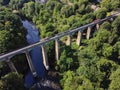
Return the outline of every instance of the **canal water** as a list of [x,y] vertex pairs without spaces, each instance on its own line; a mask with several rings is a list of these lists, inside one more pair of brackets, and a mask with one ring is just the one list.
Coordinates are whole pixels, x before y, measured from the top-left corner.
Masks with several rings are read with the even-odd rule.
[[[32,51],[31,49],[30,54],[32,61],[33,64],[38,76],[42,78],[44,78],[46,74],[46,71],[44,66],[42,57],[41,48],[39,45],[38,47],[35,47]],[[28,33],[26,37],[27,39],[27,41],[29,45],[34,43],[40,41],[39,31],[36,29],[35,25],[31,24],[29,21],[25,20],[23,21],[22,22],[24,27],[27,29],[27,33]],[[35,83],[35,81],[32,74],[30,70],[29,70],[26,76],[25,77],[25,85],[28,89],[29,88]]]

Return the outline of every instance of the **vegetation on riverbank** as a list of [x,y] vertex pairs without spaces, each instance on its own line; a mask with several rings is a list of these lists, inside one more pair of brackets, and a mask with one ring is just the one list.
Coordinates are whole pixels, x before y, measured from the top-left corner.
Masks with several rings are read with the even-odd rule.
[[[61,59],[56,62],[55,60],[54,53],[50,53],[54,51],[54,42],[50,42],[50,43],[46,45],[49,59],[49,61],[53,67],[54,64],[55,69],[59,71],[60,73],[61,79],[60,83],[63,90],[102,90],[106,89],[111,90],[119,90],[120,86],[119,80],[120,62],[120,16],[118,16],[113,22],[111,21],[107,21],[103,23],[100,27],[98,31],[97,31],[93,34],[91,39],[86,41],[84,36],[82,42],[82,46],[77,46],[74,41],[71,47],[67,46],[61,40],[61,54],[60,58]],[[9,4],[9,5],[0,8],[5,9],[2,11],[6,11],[6,13],[3,19],[3,15],[0,11],[0,53],[20,47],[21,45],[25,45],[25,36],[26,32],[22,32],[24,31],[20,22],[17,16],[11,13],[10,12],[15,9],[19,10],[19,14],[20,14],[25,17],[26,17],[34,23],[35,23],[37,27],[40,31],[40,36],[43,38],[47,37],[51,37],[58,33],[75,28],[82,26],[95,20],[105,18],[108,14],[109,16],[110,12],[118,10],[119,7],[120,9],[120,0],[102,0],[102,2],[101,3],[97,3],[98,9],[96,10],[91,8],[91,5],[95,2],[91,0],[56,0],[50,0],[45,4],[43,4],[37,3],[32,0],[24,2],[24,0],[21,3],[21,0],[11,0]],[[13,43],[11,44],[8,43],[9,39],[13,39]],[[1,63],[1,67],[0,69],[1,73],[3,72],[3,68]],[[73,38],[73,42],[76,37],[76,33],[72,38]],[[16,39],[21,41],[17,42]],[[24,40],[20,39],[18,38],[23,38]],[[1,86],[2,84],[2,80],[0,84]],[[7,21],[2,21],[2,20],[6,20]],[[16,30],[16,26],[17,28],[17,33]],[[8,10],[6,9],[9,8]],[[6,38],[7,35],[7,40]],[[0,89],[3,90],[5,89]]]

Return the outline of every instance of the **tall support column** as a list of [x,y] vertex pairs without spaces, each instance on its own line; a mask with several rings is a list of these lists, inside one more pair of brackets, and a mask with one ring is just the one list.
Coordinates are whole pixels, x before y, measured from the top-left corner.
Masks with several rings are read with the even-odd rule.
[[96,24],[96,29],[98,30],[100,26],[99,24]]
[[32,62],[31,57],[28,51],[25,53],[29,66],[31,71],[34,77],[38,76],[37,75],[37,74]]
[[91,31],[91,27],[88,27],[87,31],[87,35],[86,38],[89,39],[90,37]]
[[72,35],[71,34],[67,36],[67,38],[66,45],[71,46],[72,39]]
[[78,35],[77,38],[76,43],[79,47],[81,45],[82,35],[82,31],[78,31]]
[[31,71],[33,75],[35,82],[36,80],[36,84],[40,89],[40,85],[39,80],[40,80],[34,67],[32,62],[31,57],[28,51],[26,52],[25,53],[26,57]]
[[111,18],[110,17],[110,21],[113,21],[115,19]]
[[11,62],[9,58],[7,61],[6,61],[12,72],[17,72],[17,70],[14,65],[12,61]]
[[46,69],[49,70],[49,66],[47,54],[46,49],[44,45],[41,46],[42,50],[43,62]]
[[55,51],[56,55],[55,56],[56,60],[59,60],[60,54],[60,46],[59,39],[56,39],[55,42]]

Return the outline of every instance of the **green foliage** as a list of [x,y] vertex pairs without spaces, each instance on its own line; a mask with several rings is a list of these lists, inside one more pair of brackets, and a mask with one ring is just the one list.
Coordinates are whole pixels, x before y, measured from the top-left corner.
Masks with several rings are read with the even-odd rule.
[[104,7],[108,10],[106,11],[110,11],[118,9],[120,6],[120,0],[102,0],[101,5],[102,9]]
[[26,15],[28,18],[32,18],[33,16],[34,13],[35,15],[35,3],[31,1],[32,2],[25,3],[24,7],[22,8],[24,13],[26,13]]
[[103,52],[101,52],[103,44],[106,43],[108,43],[108,39],[110,35],[110,32],[104,29],[105,30],[100,30],[97,32],[97,36],[95,38],[91,39],[92,40],[88,43],[92,44],[90,45],[94,47],[94,48],[97,52],[97,53],[101,54]]
[[95,18],[94,14],[93,13],[89,13],[84,15],[83,14],[82,21],[85,21],[85,24],[92,22]]
[[112,56],[113,51],[113,47],[111,45],[104,43],[103,46],[102,50],[103,56],[108,58],[108,57]]
[[21,47],[25,45],[26,43],[26,32],[22,25],[21,21],[20,21],[19,17],[13,14],[8,11],[2,11],[0,14],[0,48],[1,46],[0,51],[0,53],[4,53],[4,52],[16,49]]
[[110,73],[117,70],[116,69],[118,68],[118,65],[114,62],[110,60],[104,59],[106,58],[101,58],[100,61],[97,62],[97,67],[99,68],[101,72],[104,72],[108,75],[112,74]]
[[[55,61],[55,47],[54,49],[55,45],[54,42],[50,42],[46,44],[46,48],[48,57],[51,62],[52,65]],[[51,54],[51,52],[52,52],[52,53]],[[52,56],[52,57],[51,58],[51,56]]]
[[24,3],[28,1],[29,0],[10,0],[9,5],[10,8],[14,10],[15,8],[17,10],[22,8]]
[[73,6],[68,5],[61,8],[61,14],[67,18],[72,15],[74,14],[74,10]]
[[105,23],[104,21],[102,25],[100,25],[100,29],[102,30],[105,29],[110,30],[111,29],[111,25],[110,22],[105,21]]
[[72,52],[69,51],[71,51],[70,47],[67,47],[66,45],[66,49],[62,51],[60,58],[61,59],[57,61],[57,63],[59,66],[61,72],[67,71],[68,70],[74,65],[73,60],[71,56],[73,56]]
[[[93,39],[90,40],[88,44],[89,45],[88,47],[83,49],[84,50],[80,50],[81,52],[79,56],[80,57],[81,65],[84,65],[80,67],[79,67],[78,71],[80,71],[78,72],[84,75],[85,72],[85,75],[85,76],[90,79],[90,80],[94,80],[96,78],[97,79],[97,83],[100,83],[99,87],[106,88],[108,88],[110,83],[109,77],[111,73],[111,72],[115,71],[118,67],[119,66],[112,61],[115,61],[119,59],[115,57],[117,57],[120,55],[118,54],[119,50],[120,50],[118,44],[120,43],[117,40],[112,43],[111,45],[109,38],[112,36],[110,35],[115,35],[119,34],[117,33],[113,33],[113,31],[115,32],[114,27],[112,29],[112,26],[107,22],[106,22],[101,25],[99,30]],[[98,75],[93,74],[93,73],[90,74],[91,71],[90,68],[93,66],[95,71]],[[89,71],[89,74],[93,76],[95,76],[94,79],[93,79],[89,77],[87,77],[87,74],[86,74],[88,71],[86,70],[90,70]],[[87,63],[85,63],[85,59],[86,61],[87,59],[91,61],[87,61]],[[119,32],[119,30],[116,30],[116,32]],[[88,69],[87,66],[88,65],[92,65],[92,66],[88,66]],[[103,59],[103,57],[106,58],[108,59]],[[116,47],[116,52],[114,48]],[[95,63],[95,62],[97,62],[97,66]],[[115,21],[118,19],[117,17]],[[92,61],[94,60],[94,64]],[[85,49],[86,51],[84,54]],[[114,24],[114,23],[115,22],[111,23]],[[116,38],[119,39],[119,37]],[[97,68],[94,67],[98,66],[97,67]],[[95,53],[97,54],[92,54]],[[108,60],[111,59],[113,60]],[[119,62],[118,60],[117,62]],[[95,48],[92,48],[93,47]],[[93,57],[90,57],[91,56]],[[84,60],[81,60],[82,59]],[[97,77],[98,76],[98,79]],[[96,88],[96,85],[95,86]]]
[[77,13],[78,13],[83,15],[92,11],[88,2],[88,0],[81,0],[77,3],[76,4],[78,7],[77,11],[76,9]]
[[94,88],[92,84],[88,79],[83,76],[78,76],[72,71],[69,71],[65,72],[62,80],[61,81],[62,86],[64,86],[63,90],[69,90],[67,89],[72,90],[89,90],[87,89],[91,90],[95,89]]
[[120,36],[120,30],[119,32],[120,24],[120,16],[119,16],[113,21],[112,26],[115,30],[116,28],[116,33],[117,31]]
[[119,35],[120,37],[120,30],[119,32],[120,24],[120,16],[119,16],[113,21],[112,25],[112,29],[113,27],[112,32],[109,38],[109,42],[112,44],[113,44],[119,40],[120,39]]
[[114,55],[114,57],[119,63],[120,57],[120,41],[118,41],[113,47],[115,57]]
[[107,13],[106,8],[100,8],[102,9],[98,9],[95,13],[97,19],[101,19],[105,18]]
[[111,3],[110,4],[111,0],[102,0],[101,5],[102,9],[104,6],[109,12],[112,8]]
[[0,62],[0,79],[2,75],[3,77],[5,74],[10,72],[10,68],[8,66],[5,62]]
[[[22,14],[24,15],[31,20],[36,24],[41,33],[42,38],[43,37],[47,37],[52,36],[57,33],[60,32],[70,29],[72,29],[78,27],[82,25],[90,22],[95,18],[92,17],[94,17],[92,13],[88,14],[90,15],[83,16],[83,20],[82,17],[82,15],[86,15],[85,14],[92,11],[90,8],[89,1],[87,0],[70,1],[69,0],[67,1],[60,1],[62,2],[55,0],[51,0],[49,1],[44,5],[32,2],[25,3],[24,7],[22,9]],[[82,3],[84,7],[82,9],[84,10],[78,10],[81,9],[81,8]],[[51,28],[51,30],[46,30],[49,28]],[[66,4],[63,4],[64,3]],[[79,13],[80,12],[82,13]]]
[[54,32],[51,32],[55,30],[55,27],[51,24],[47,23],[49,24],[45,24],[47,25],[41,30],[41,36],[42,38],[49,37],[53,36]]
[[4,77],[3,76],[1,81],[0,79],[0,90],[24,90],[25,89],[24,86],[23,79],[22,75],[20,75],[17,73],[13,73],[15,72],[11,73],[10,73],[6,75]]
[[[107,89],[114,90],[119,90],[119,75],[120,53],[120,29],[119,31],[120,25],[120,19],[119,15],[113,22],[108,22],[110,21],[105,22],[101,25],[99,30],[93,35],[94,37],[88,41],[83,41],[85,45],[78,48],[76,45],[72,46],[73,47],[64,46],[62,41],[62,46],[60,50],[61,54],[60,56],[60,60],[57,61],[57,67],[60,72],[62,79],[61,77],[61,82],[60,82],[63,90],[109,90]],[[37,3],[32,0],[26,3],[20,0],[11,0],[9,6],[11,10],[16,9],[21,9],[20,11],[22,15],[23,16],[28,18],[26,19],[32,20],[40,31],[41,35],[42,38],[49,37],[47,38],[51,37],[60,32],[73,29],[91,22],[95,19],[101,19],[106,17],[107,10],[108,11],[115,10],[119,8],[120,6],[120,0],[104,0],[100,3],[101,7],[101,8],[94,12],[90,9],[91,3],[87,0],[48,0],[47,4],[42,5],[44,4]],[[25,39],[26,33],[23,28],[17,15],[12,14],[10,10],[4,7],[1,7],[0,10],[5,10],[0,12],[0,53],[4,53],[4,52],[19,48],[20,47],[24,44],[25,46]],[[55,54],[55,47],[54,42],[49,42],[46,46],[48,56],[50,64],[51,65],[55,65]],[[18,57],[13,57],[13,62],[14,62],[16,66],[18,66],[22,63],[26,63],[23,61],[25,57],[21,56],[16,56]],[[14,80],[10,79],[8,83],[8,77],[6,76],[5,76],[6,81],[4,81],[4,79],[0,81],[0,85],[6,87],[6,83],[10,84],[8,86],[15,84],[15,88],[18,84],[14,82],[10,83],[10,82]],[[8,72],[5,64],[1,63],[0,66],[0,73],[2,72],[1,76],[2,76]],[[10,75],[11,77],[20,78],[21,81],[21,77],[17,75]],[[22,72],[19,66],[16,68]],[[18,82],[19,79],[15,79],[16,82]],[[24,67],[24,70],[26,70],[26,67]],[[13,90],[15,89],[11,89],[9,90]],[[19,84],[22,85],[24,84]]]
[[[1,54],[12,51],[13,50],[20,48],[26,45],[27,44],[26,41],[26,34],[27,34],[25,29],[22,25],[20,18],[16,15],[11,13],[8,9],[2,9],[0,13],[0,54]],[[21,55],[22,56],[18,57],[17,56],[12,58],[11,60],[14,60],[15,65],[17,66],[18,72],[22,73],[26,73],[23,71],[26,71],[28,69],[27,64],[26,60],[25,62],[26,58],[25,60],[26,57],[24,57]],[[0,77],[4,75],[9,72],[10,72],[10,70],[7,64],[5,63],[0,63]],[[22,66],[22,65],[25,67],[18,67],[17,65]]]
[[120,73],[120,68],[119,68],[111,74],[110,78],[111,82],[110,85],[109,90],[119,90],[120,88],[120,81],[119,83],[120,79],[119,77]]

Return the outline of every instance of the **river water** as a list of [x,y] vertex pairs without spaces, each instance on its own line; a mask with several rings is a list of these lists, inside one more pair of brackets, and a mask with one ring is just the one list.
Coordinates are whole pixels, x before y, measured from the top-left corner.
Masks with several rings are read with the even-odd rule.
[[[37,47],[35,47],[32,51],[31,49],[30,54],[33,64],[38,76],[42,78],[45,77],[46,73],[45,66],[44,68],[43,62],[41,50],[41,47],[39,46]],[[24,27],[27,29],[27,33],[28,33],[26,37],[27,39],[28,44],[32,44],[36,42],[40,41],[39,31],[36,29],[35,25],[32,24],[26,20],[25,20],[23,21],[22,22]],[[28,89],[29,88],[35,83],[35,81],[32,74],[30,70],[29,70],[26,76],[25,77],[25,85]]]

